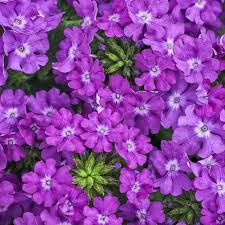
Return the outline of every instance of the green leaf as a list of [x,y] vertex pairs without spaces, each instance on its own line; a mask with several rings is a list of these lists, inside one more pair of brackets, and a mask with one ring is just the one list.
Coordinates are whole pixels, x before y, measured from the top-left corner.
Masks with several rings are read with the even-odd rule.
[[85,164],[85,169],[88,175],[90,175],[93,169],[95,162],[94,156],[93,153],[91,153],[88,158]]
[[87,188],[90,189],[91,189],[94,184],[94,180],[90,175],[87,179]]
[[75,170],[75,173],[81,177],[85,178],[86,177],[88,176],[87,172],[85,170],[81,169],[79,170]]
[[93,187],[96,191],[98,193],[101,195],[104,195],[104,188],[102,187],[103,186],[97,183],[94,183]]
[[106,73],[109,74],[111,74],[117,72],[120,68],[124,66],[124,62],[122,61],[120,61],[118,62],[106,69]]
[[93,177],[96,183],[97,182],[99,184],[103,184],[104,185],[108,184],[107,180],[105,179],[101,176],[93,176]]

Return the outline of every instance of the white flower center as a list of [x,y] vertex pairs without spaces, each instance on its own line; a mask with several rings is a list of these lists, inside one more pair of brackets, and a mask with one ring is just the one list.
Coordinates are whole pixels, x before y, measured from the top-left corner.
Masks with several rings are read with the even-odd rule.
[[64,206],[62,207],[62,211],[65,215],[66,214],[73,212],[74,208],[72,204],[69,200],[66,200]]
[[169,160],[165,165],[165,167],[167,171],[172,173],[175,172],[179,171],[180,169],[177,159],[172,159],[174,160]]
[[13,138],[8,138],[5,140],[5,144],[8,145],[12,145],[16,144],[16,140]]
[[149,105],[145,104],[135,107],[134,111],[136,112],[134,113],[141,115],[146,115],[149,111],[149,107],[150,109]]
[[52,116],[52,113],[56,110],[51,106],[49,107],[44,108],[43,112],[42,113],[47,116],[50,117]]
[[74,134],[75,133],[74,128],[67,126],[69,127],[65,127],[62,131],[62,136],[64,137],[68,137]]
[[121,102],[122,102],[123,98],[123,96],[117,93],[112,93],[112,97],[114,102],[118,104]]
[[168,38],[166,43],[166,47],[169,55],[174,55],[174,50],[173,52],[174,44],[174,40],[170,38]]
[[143,222],[141,223],[145,222],[146,218],[146,209],[141,209],[137,211],[136,214],[136,215],[140,222]]
[[11,108],[10,108],[5,111],[5,117],[8,118],[17,118],[18,116],[18,108],[13,108],[15,107]]
[[96,130],[99,135],[104,136],[108,135],[109,133],[109,129],[106,125],[100,124],[99,126],[98,124]]
[[224,195],[225,193],[225,183],[222,179],[221,181],[217,182],[216,186],[216,190],[219,196]]
[[59,222],[61,223],[57,224],[58,225],[73,225],[69,222]]
[[103,225],[108,224],[109,220],[108,216],[99,214],[98,217],[98,224],[102,224]]
[[90,73],[87,71],[85,72],[81,75],[81,80],[85,83],[89,83],[90,81]]
[[46,190],[50,190],[51,186],[51,177],[50,176],[46,176],[45,174],[45,177],[41,179],[41,186]]
[[160,75],[161,71],[160,67],[157,65],[156,65],[152,67],[149,72],[152,77],[158,77]]
[[136,148],[135,143],[129,139],[126,141],[126,147],[129,153],[130,152],[134,152],[134,151]]
[[116,13],[115,13],[110,16],[108,18],[109,21],[118,23],[120,20],[120,15]]
[[141,188],[141,184],[139,182],[135,182],[132,188],[132,191],[136,193],[138,193],[139,192]]
[[208,169],[211,169],[213,165],[217,165],[216,161],[215,160],[212,155],[207,158],[199,161],[200,165],[201,164]]
[[198,69],[198,68],[201,64],[201,60],[197,58],[190,58],[190,60],[189,58],[187,62],[189,66],[189,68],[193,70],[194,69]]
[[73,59],[76,57],[77,50],[77,46],[76,45],[72,45],[69,49],[68,54],[69,57]]
[[36,133],[38,132],[39,128],[34,122],[30,127],[33,132]]
[[24,17],[22,16],[16,16],[18,17],[14,18],[13,22],[13,26],[18,27],[22,29],[24,28],[27,22],[26,21]]
[[149,24],[152,20],[152,16],[150,12],[149,11],[145,11],[141,10],[135,15],[142,20],[140,22],[143,24]]
[[179,109],[180,105],[180,94],[176,92],[175,93],[170,96],[169,96],[168,100],[168,104],[171,108],[175,110]]
[[92,22],[90,17],[88,16],[86,16],[83,20],[83,22],[81,26],[83,27],[81,28],[84,28],[90,25],[91,25]]
[[25,43],[21,45],[15,50],[15,53],[19,56],[23,58],[27,57],[31,52],[31,46],[26,43]]
[[219,215],[216,220],[216,224],[223,224],[225,221],[225,216],[223,215]]
[[205,7],[206,3],[206,1],[204,0],[197,0],[195,4],[195,8],[196,7],[200,9],[203,9]]
[[211,133],[207,125],[205,124],[201,121],[199,121],[196,126],[194,130],[197,136],[202,138],[204,137],[208,138],[209,137]]

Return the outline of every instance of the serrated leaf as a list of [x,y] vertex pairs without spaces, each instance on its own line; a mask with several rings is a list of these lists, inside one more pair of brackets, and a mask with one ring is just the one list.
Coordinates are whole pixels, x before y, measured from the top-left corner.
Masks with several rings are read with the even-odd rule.
[[103,175],[104,175],[110,172],[111,170],[112,172],[113,167],[110,165],[106,165],[101,169],[100,174]]
[[90,176],[88,177],[87,178],[87,188],[90,189],[91,189],[94,183],[94,179]]
[[78,169],[84,169],[85,166],[81,159],[77,158],[74,158],[74,160],[75,164]]
[[108,184],[107,180],[101,176],[93,176],[95,182],[98,182],[96,183],[104,185]]
[[177,215],[186,213],[188,210],[188,208],[184,207],[182,208],[178,208],[172,209],[169,213],[169,215],[173,216],[171,215]]
[[75,173],[81,177],[86,178],[88,175],[86,171],[82,169],[78,170],[74,170]]
[[103,195],[104,195],[104,188],[102,187],[103,186],[97,183],[94,183],[93,187],[96,191],[98,194]]
[[86,187],[87,186],[87,182],[86,179],[85,179],[81,177],[74,177],[73,182],[82,188]]
[[92,177],[93,176],[100,174],[100,170],[101,172],[105,167],[105,163],[103,162],[101,162],[96,165],[94,167],[91,173]]
[[85,171],[88,172],[86,173],[90,175],[93,169],[95,162],[94,156],[93,153],[91,153],[88,158],[85,164]]

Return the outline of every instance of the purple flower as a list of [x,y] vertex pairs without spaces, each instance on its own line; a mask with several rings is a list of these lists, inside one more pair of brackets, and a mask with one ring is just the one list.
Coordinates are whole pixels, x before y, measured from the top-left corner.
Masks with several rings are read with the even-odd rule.
[[216,224],[225,225],[225,213],[217,213],[217,211],[215,207],[216,206],[207,206],[207,208],[203,208],[201,212],[201,216],[200,220],[203,225],[214,225]]
[[45,224],[41,221],[41,220],[39,216],[35,216],[33,213],[29,212],[25,212],[23,215],[23,217],[19,217],[15,219],[14,219],[13,223],[15,224],[13,225],[38,225],[36,224],[41,225]]
[[36,5],[32,3],[29,1],[12,1],[5,4],[1,4],[0,7],[0,24],[4,27],[5,27],[9,28],[18,33],[22,33],[27,34],[36,33],[42,31],[43,31],[47,24],[46,23],[43,17],[39,15]]
[[68,28],[64,30],[64,35],[67,37],[62,41],[61,41],[59,45],[60,49],[56,54],[57,62],[53,63],[53,69],[57,70],[63,73],[67,73],[73,70],[75,66],[75,59],[78,59],[89,56],[89,55],[91,51],[89,45],[89,44],[82,31],[78,28],[75,27],[71,29]]
[[187,19],[197,24],[202,25],[205,23],[207,24],[216,26],[220,25],[219,16],[222,11],[222,8],[220,3],[216,0],[197,0],[199,1],[193,0],[188,1],[184,0],[178,0],[177,2],[181,9],[186,9],[185,15]]
[[126,162],[129,168],[134,169],[138,166],[138,165],[143,166],[147,159],[147,155],[152,149],[152,145],[148,142],[150,142],[150,138],[147,137],[140,133],[139,129],[135,128],[128,128],[127,126],[123,126],[120,128],[121,130],[122,139],[118,143],[117,142],[115,147],[117,152]]
[[224,131],[225,129],[225,109],[223,109],[220,114],[220,120],[224,123],[223,128]]
[[198,201],[202,201],[203,207],[206,207],[209,203],[212,204],[216,204],[217,208],[217,212],[220,214],[225,212],[225,205],[224,203],[225,199],[224,195],[225,191],[225,173],[224,169],[219,166],[215,166],[209,171],[204,170],[199,177],[196,178],[194,182],[194,186],[196,189],[195,196]]
[[165,22],[167,22],[167,15],[166,15],[169,9],[169,4],[168,0],[129,0],[131,1],[126,1],[129,15],[132,21],[133,22],[129,24],[125,27],[124,32],[127,37],[132,37],[133,41],[137,41],[145,32],[146,31],[154,36],[163,36],[165,33],[163,26],[165,26]]
[[14,92],[9,89],[7,89],[2,92],[0,99],[0,134],[4,134],[8,133],[12,131],[16,131],[16,127],[18,122],[20,119],[25,117],[26,109],[27,98],[22,90],[19,89]]
[[136,205],[132,204],[128,202],[120,207],[120,215],[127,221],[129,221],[127,225],[155,225],[163,223],[165,220],[165,216],[163,211],[163,207],[162,203],[158,202],[151,202],[147,199],[146,199]]
[[163,127],[167,128],[171,127],[174,129],[177,127],[178,119],[180,116],[184,114],[184,110],[188,105],[196,103],[197,99],[196,91],[197,87],[197,85],[189,84],[185,81],[181,75],[182,74],[178,74],[176,84],[172,86],[171,90],[162,95],[163,98],[166,104],[165,109],[162,116],[161,123]]
[[4,45],[4,49],[6,54],[8,57],[8,68],[15,70],[21,71],[28,74],[32,74],[39,70],[40,66],[44,66],[48,63],[48,58],[45,54],[49,48],[49,44],[47,36],[47,34],[43,33],[34,34],[30,35],[16,33],[14,32],[6,31],[3,36]]
[[68,86],[75,91],[72,91],[79,94],[77,95],[86,96],[92,96],[96,93],[98,89],[104,85],[103,83],[105,78],[104,71],[100,64],[98,60],[92,60],[92,58],[83,58],[80,60],[75,62],[75,66],[74,70],[69,73],[66,78],[69,81]]
[[130,126],[136,127],[140,129],[144,134],[148,134],[150,129],[151,133],[156,133],[159,131],[160,127],[160,122],[161,114],[164,108],[164,102],[162,98],[156,94],[144,91],[139,91],[135,93],[134,98],[132,98],[132,103],[131,101],[132,106],[131,110],[125,113],[125,122]]
[[225,105],[225,89],[221,86],[223,85],[218,85],[212,88],[209,82],[204,82],[198,87],[197,92],[198,100],[196,108],[196,111],[199,116],[203,116],[210,117],[218,115]]
[[86,204],[87,206],[88,201],[88,197],[82,190],[77,188],[73,188],[64,196],[57,202],[56,206],[58,210],[64,217],[66,219],[69,221],[79,221],[82,219],[83,209]]
[[51,207],[55,202],[61,198],[70,187],[72,183],[72,178],[69,172],[69,167],[65,166],[59,167],[61,168],[56,168],[55,164],[56,164],[55,160],[49,158],[46,162],[42,161],[37,162],[34,167],[34,172],[30,172],[26,173],[22,176],[23,185],[22,187],[23,191],[31,195],[34,202],[38,204],[44,204],[45,207]]
[[81,25],[81,28],[84,32],[88,40],[88,41],[92,41],[95,33],[98,29],[96,26],[96,20],[98,9],[97,4],[95,0],[73,0],[73,5],[76,11],[77,15],[80,15],[78,16],[82,17],[83,21]]
[[205,158],[209,156],[213,153],[217,154],[225,151],[225,145],[224,141],[225,133],[222,128],[222,123],[216,118],[211,118],[201,117],[196,114],[194,110],[196,106],[191,105],[186,108],[185,112],[185,116],[180,116],[178,122],[178,126],[175,130],[173,134],[173,140],[179,144],[183,146],[188,155],[195,154],[197,153],[199,156]]
[[141,54],[137,54],[136,57],[136,66],[143,72],[141,76],[140,77],[135,79],[135,83],[139,86],[144,86],[144,90],[151,91],[157,89],[161,91],[168,91],[171,87],[172,85],[176,83],[175,69],[175,65],[173,61],[169,58],[160,53],[156,52],[153,52],[149,49],[145,49],[147,50],[143,50]]
[[1,212],[6,212],[11,204],[13,204],[14,200],[14,197],[15,191],[14,187],[12,183],[6,180],[2,180],[1,182],[0,180],[0,212],[3,213]]
[[55,88],[50,89],[48,92],[43,90],[36,92],[35,96],[30,96],[28,100],[28,109],[33,113],[34,113],[36,118],[39,118],[40,121],[45,121],[46,123],[46,127],[51,122],[52,114],[57,110],[61,108],[69,108],[70,106],[70,99],[68,95],[64,93],[60,93],[60,90]]
[[213,52],[212,45],[208,42],[204,41],[200,38],[193,38],[189,36],[185,35],[176,42],[176,44],[174,47],[174,59],[178,68],[184,73],[184,77],[187,82],[192,83],[201,83],[205,79],[209,79],[211,83],[217,79],[218,75],[217,71],[219,70],[219,60],[212,58]]
[[170,22],[165,28],[165,34],[161,37],[155,37],[150,34],[149,35],[147,31],[145,34],[145,38],[143,40],[144,44],[147,45],[151,46],[152,50],[155,51],[160,52],[164,54],[166,54],[170,56],[174,55],[174,45],[180,36],[180,35],[184,34],[184,27],[183,23],[176,23]]
[[131,98],[130,94],[134,92],[133,91],[130,86],[128,80],[119,75],[111,75],[109,78],[109,83],[107,87],[106,88],[102,88],[98,90],[98,94],[100,98],[100,104],[106,108],[110,108],[117,111],[121,113],[121,115],[130,107],[129,100]]
[[0,137],[0,142],[2,145],[4,149],[4,151],[7,157],[8,161],[14,160],[12,161],[18,161],[24,157],[25,155],[24,147],[22,146],[26,143],[25,142],[23,138],[20,134],[21,133],[11,133]]
[[47,127],[45,132],[47,136],[46,139],[46,143],[49,145],[56,146],[58,151],[73,151],[79,153],[84,152],[85,148],[81,139],[80,136],[82,134],[82,130],[80,126],[80,123],[82,119],[82,116],[78,114],[73,114],[68,110],[64,108],[59,109],[61,110],[55,112],[52,116],[52,121],[51,125]]
[[4,152],[2,145],[0,145],[0,171],[4,170],[6,168],[7,164],[7,158]]
[[98,114],[97,112],[92,112],[92,113],[88,115],[88,119],[84,118],[81,122],[81,126],[85,131],[81,134],[81,138],[86,141],[85,142],[86,147],[93,149],[93,151],[98,152],[111,152],[112,150],[112,142],[113,142],[120,139],[120,135],[117,133],[115,128],[119,125],[120,121],[121,121],[120,114],[116,112],[113,112],[109,109],[107,109]]
[[5,62],[4,64],[5,57],[3,45],[4,45],[2,38],[0,38],[0,86],[3,86],[5,84],[8,77],[7,71],[5,69]]
[[121,0],[123,1],[113,0],[109,7],[107,7],[103,8],[101,17],[98,17],[97,24],[98,27],[102,30],[104,30],[106,36],[109,37],[123,37],[124,35],[123,27],[129,23],[130,21],[127,10],[125,1]]
[[20,120],[18,124],[18,128],[21,135],[24,139],[27,145],[34,146],[36,138],[39,141],[44,139],[45,135],[45,131],[46,125],[45,121],[40,120],[36,115],[32,113],[28,113],[26,116],[26,118]]
[[155,187],[159,187],[162,194],[165,195],[171,194],[175,196],[181,195],[183,190],[188,191],[192,189],[192,182],[185,173],[192,172],[188,166],[188,159],[187,155],[181,146],[180,146],[174,142],[162,141],[161,144],[161,151],[157,150],[153,151],[151,155],[151,159],[153,168],[157,171],[158,175],[155,182]]
[[120,204],[117,198],[112,196],[113,195],[106,195],[104,198],[98,197],[95,198],[93,202],[93,208],[91,208],[87,206],[85,206],[83,212],[85,217],[84,222],[83,220],[84,225],[122,225],[123,219],[119,217],[118,219],[115,214]]
[[125,168],[124,167],[121,171],[120,178],[120,192],[122,193],[126,193],[126,195],[128,199],[131,203],[136,204],[141,201],[145,199],[149,196],[149,194],[153,192],[153,181],[150,173],[148,169],[144,169],[140,172]]

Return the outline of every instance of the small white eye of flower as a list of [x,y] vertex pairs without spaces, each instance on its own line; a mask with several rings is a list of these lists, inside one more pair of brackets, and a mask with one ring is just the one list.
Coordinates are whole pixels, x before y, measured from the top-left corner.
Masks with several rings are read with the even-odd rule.
[[148,114],[150,108],[149,105],[145,104],[135,107],[134,111],[135,113],[140,115],[144,115]]
[[196,126],[194,130],[197,136],[203,138],[203,137],[207,138],[209,137],[211,133],[208,126],[201,121],[199,121]]
[[108,224],[109,220],[108,216],[100,214],[98,216],[98,224],[102,224],[103,225]]
[[206,1],[204,0],[197,0],[195,4],[195,8],[196,7],[200,9],[204,9],[205,5],[206,5]]
[[68,137],[74,134],[75,133],[74,128],[67,126],[69,127],[65,127],[62,131],[62,136],[64,137]]
[[171,108],[175,110],[180,108],[181,95],[178,93],[177,92],[173,93],[170,97],[169,95],[168,101],[168,104]]
[[23,17],[25,16],[18,16],[16,17],[15,17],[13,21],[13,26],[15,27],[19,27],[17,28],[23,29],[25,26],[27,22],[25,18]]
[[141,23],[145,24],[149,24],[152,20],[152,16],[150,12],[148,11],[146,11],[140,10],[136,15],[139,19],[140,17]]
[[23,58],[27,57],[31,52],[31,46],[26,43],[24,43],[18,47],[15,51],[15,53],[19,56]]
[[116,13],[115,13],[110,16],[108,18],[109,21],[118,23],[120,20],[120,15]]
[[18,108],[14,107],[10,108],[8,108],[5,112],[5,117],[8,118],[17,118],[19,116],[18,113]]
[[51,177],[46,175],[45,177],[41,179],[41,186],[46,190],[50,190],[51,188]]
[[190,58],[190,60],[189,58],[187,62],[188,64],[190,69],[194,70],[195,68],[195,70],[198,69],[201,64],[202,63],[200,59],[196,58]]
[[122,102],[123,100],[123,96],[117,93],[112,93],[112,97],[114,102],[118,104]]
[[174,160],[170,160],[166,163],[165,167],[168,172],[176,172],[180,170],[179,164],[177,160],[178,159],[172,159]]
[[138,193],[139,192],[141,188],[141,184],[139,182],[135,182],[132,188],[132,191],[136,193]]
[[97,126],[96,130],[99,135],[104,136],[108,135],[109,133],[109,129],[106,125],[102,124],[101,124],[97,125]]

